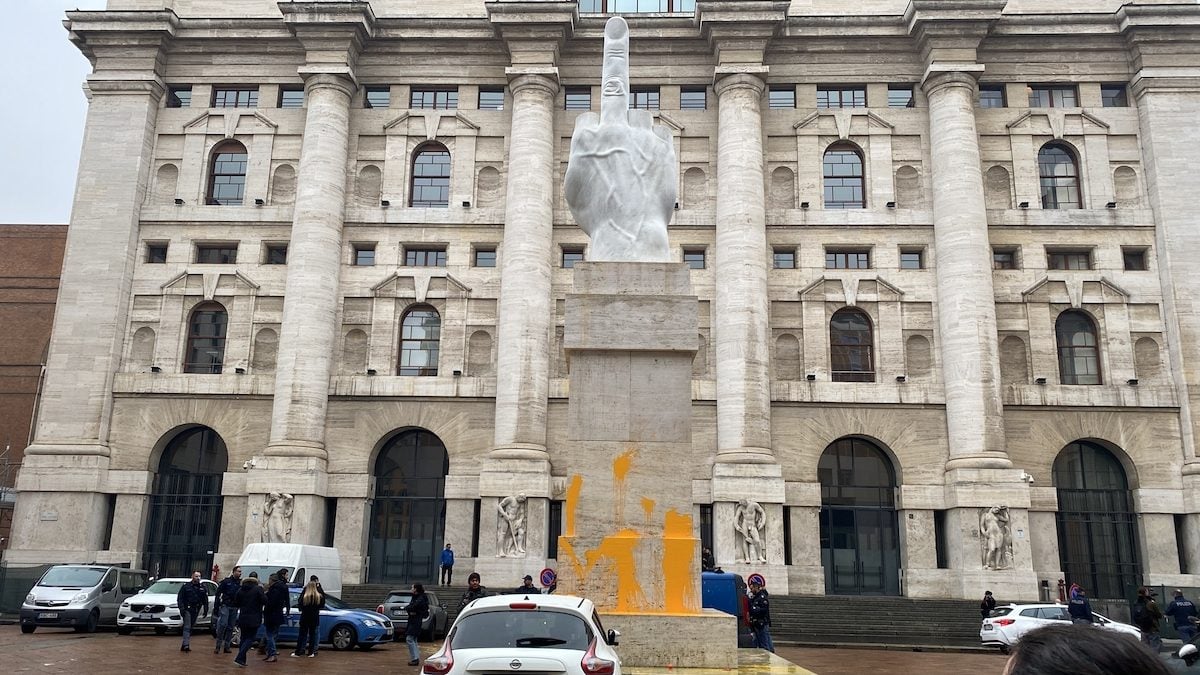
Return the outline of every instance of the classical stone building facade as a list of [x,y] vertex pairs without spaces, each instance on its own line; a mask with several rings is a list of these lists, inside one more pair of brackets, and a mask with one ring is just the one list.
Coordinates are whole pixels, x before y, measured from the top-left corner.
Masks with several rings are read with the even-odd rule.
[[[348,582],[428,580],[444,540],[499,587],[555,561],[567,475],[608,470],[568,441],[564,309],[575,261],[587,258],[587,238],[573,223],[560,189],[578,111],[598,108],[603,11],[622,11],[630,24],[632,100],[672,130],[679,164],[679,204],[669,231],[677,260],[689,263],[700,325],[692,381],[692,464],[657,468],[690,474],[697,532],[726,570],[763,572],[775,593],[974,597],[985,587],[1004,597],[1036,597],[1039,582],[1077,581],[1102,597],[1124,597],[1136,583],[1200,584],[1200,464],[1192,403],[1200,404],[1200,272],[1189,262],[1200,250],[1191,212],[1200,167],[1200,7],[1151,1],[919,0],[681,0],[292,2],[197,0],[110,0],[108,12],[68,12],[69,35],[93,62],[87,132],[37,436],[21,476],[11,563],[97,558],[175,572],[216,562],[227,570],[245,544],[265,537],[338,546]],[[263,527],[270,492],[291,494],[288,529]],[[523,541],[513,546],[510,518],[519,512]]]

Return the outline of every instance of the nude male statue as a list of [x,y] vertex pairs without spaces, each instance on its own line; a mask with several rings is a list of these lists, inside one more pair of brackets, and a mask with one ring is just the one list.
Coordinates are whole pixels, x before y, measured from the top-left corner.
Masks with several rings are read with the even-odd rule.
[[498,502],[497,509],[499,515],[497,531],[497,557],[517,556],[526,554],[525,544],[526,538],[526,515],[525,510],[527,498],[525,494],[520,493],[514,496],[505,497]]
[[767,562],[761,532],[766,523],[766,512],[755,500],[741,499],[735,509],[735,528],[742,536],[743,563],[759,562],[763,563]]

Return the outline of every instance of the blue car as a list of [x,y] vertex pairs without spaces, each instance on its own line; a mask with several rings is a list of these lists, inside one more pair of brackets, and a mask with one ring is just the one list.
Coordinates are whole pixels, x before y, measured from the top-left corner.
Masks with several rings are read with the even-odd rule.
[[[322,645],[328,644],[335,650],[346,650],[356,646],[360,649],[367,650],[380,643],[389,643],[393,640],[394,628],[390,619],[373,611],[351,608],[338,598],[326,594],[326,609],[321,611],[318,638]],[[280,627],[277,642],[296,643],[299,631],[300,613],[298,606],[302,588],[292,587],[290,598],[292,609],[284,624]],[[262,638],[265,632],[261,627],[257,637]]]

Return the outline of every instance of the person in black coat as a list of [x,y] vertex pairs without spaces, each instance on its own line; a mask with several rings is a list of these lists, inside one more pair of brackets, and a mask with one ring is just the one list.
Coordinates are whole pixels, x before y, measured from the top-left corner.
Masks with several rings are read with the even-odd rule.
[[326,607],[325,596],[314,576],[301,593],[298,604],[300,611],[300,622],[296,648],[292,655],[294,657],[304,656],[307,644],[307,656],[315,657],[318,647],[318,632],[320,617],[320,611]]
[[267,600],[266,594],[261,587],[255,572],[251,572],[243,582],[235,597],[235,603],[238,609],[238,626],[241,636],[239,650],[234,662],[241,666],[246,666],[246,654],[254,641],[254,637],[262,623],[264,611]]
[[407,622],[405,634],[410,656],[409,666],[419,665],[419,651],[417,642],[421,632],[423,622],[431,609],[422,584],[412,584],[412,600],[405,608],[407,616]]
[[182,616],[182,640],[180,651],[190,652],[190,639],[193,628],[199,616],[206,616],[209,611],[209,599],[206,591],[201,583],[201,573],[197,570],[193,574],[190,582],[183,584],[177,594],[177,604]]
[[267,654],[264,660],[268,662],[277,662],[276,638],[280,627],[285,621],[285,614],[290,616],[290,592],[287,584],[288,574],[287,569],[281,569],[274,575],[275,579],[266,592],[266,604],[263,619]]
[[987,590],[980,604],[981,618],[987,618],[996,607],[997,603],[991,591]]

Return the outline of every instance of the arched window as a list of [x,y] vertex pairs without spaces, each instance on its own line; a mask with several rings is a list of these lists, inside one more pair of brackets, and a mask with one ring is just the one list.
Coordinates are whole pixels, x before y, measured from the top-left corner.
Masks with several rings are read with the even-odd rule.
[[194,309],[190,320],[184,373],[222,373],[222,368],[228,318],[224,307],[217,303],[205,303]]
[[[372,583],[409,583],[433,578],[437,574],[435,566],[439,553],[443,548],[446,513],[445,484],[449,468],[449,458],[445,445],[435,434],[422,429],[408,429],[389,439],[381,449],[374,464],[375,487],[368,547],[371,562],[367,579]],[[469,555],[470,547],[464,546],[459,555]]]
[[220,144],[214,150],[211,163],[208,196],[208,203],[218,205],[239,205],[243,204],[248,156],[245,147],[236,141],[229,141]]
[[1073,153],[1063,145],[1055,144],[1046,144],[1039,152],[1038,158],[1042,204],[1043,209],[1074,209],[1081,208],[1081,199],[1076,161]]
[[147,522],[143,566],[155,576],[185,576],[196,570],[211,569],[214,551],[218,548],[223,503],[221,487],[224,472],[228,471],[228,452],[223,440],[212,428],[197,426],[178,433],[163,448],[149,501],[150,512]]
[[1060,314],[1056,322],[1057,343],[1061,383],[1075,385],[1094,385],[1101,384],[1101,378],[1096,327],[1088,315],[1079,311],[1067,311]]
[[862,157],[856,148],[847,144],[838,144],[830,147],[824,154],[823,162],[824,208],[829,209],[854,209],[865,208],[863,165]]
[[412,174],[410,206],[421,208],[447,208],[449,203],[450,153],[444,146],[436,143],[429,143],[418,148],[414,155]]
[[402,329],[400,359],[397,374],[404,376],[437,376],[440,333],[440,316],[434,308],[427,306],[419,306],[408,311],[402,321]]
[[818,477],[821,487],[820,533],[821,561],[824,569],[827,593],[841,595],[900,595],[900,538],[895,505],[897,478],[893,463],[879,446],[865,439],[848,437],[836,441],[825,449],[818,462]]
[[836,312],[830,322],[830,341],[832,380],[836,382],[873,382],[875,378],[872,353],[873,341],[873,333],[870,321],[866,314],[859,310],[846,308]]

